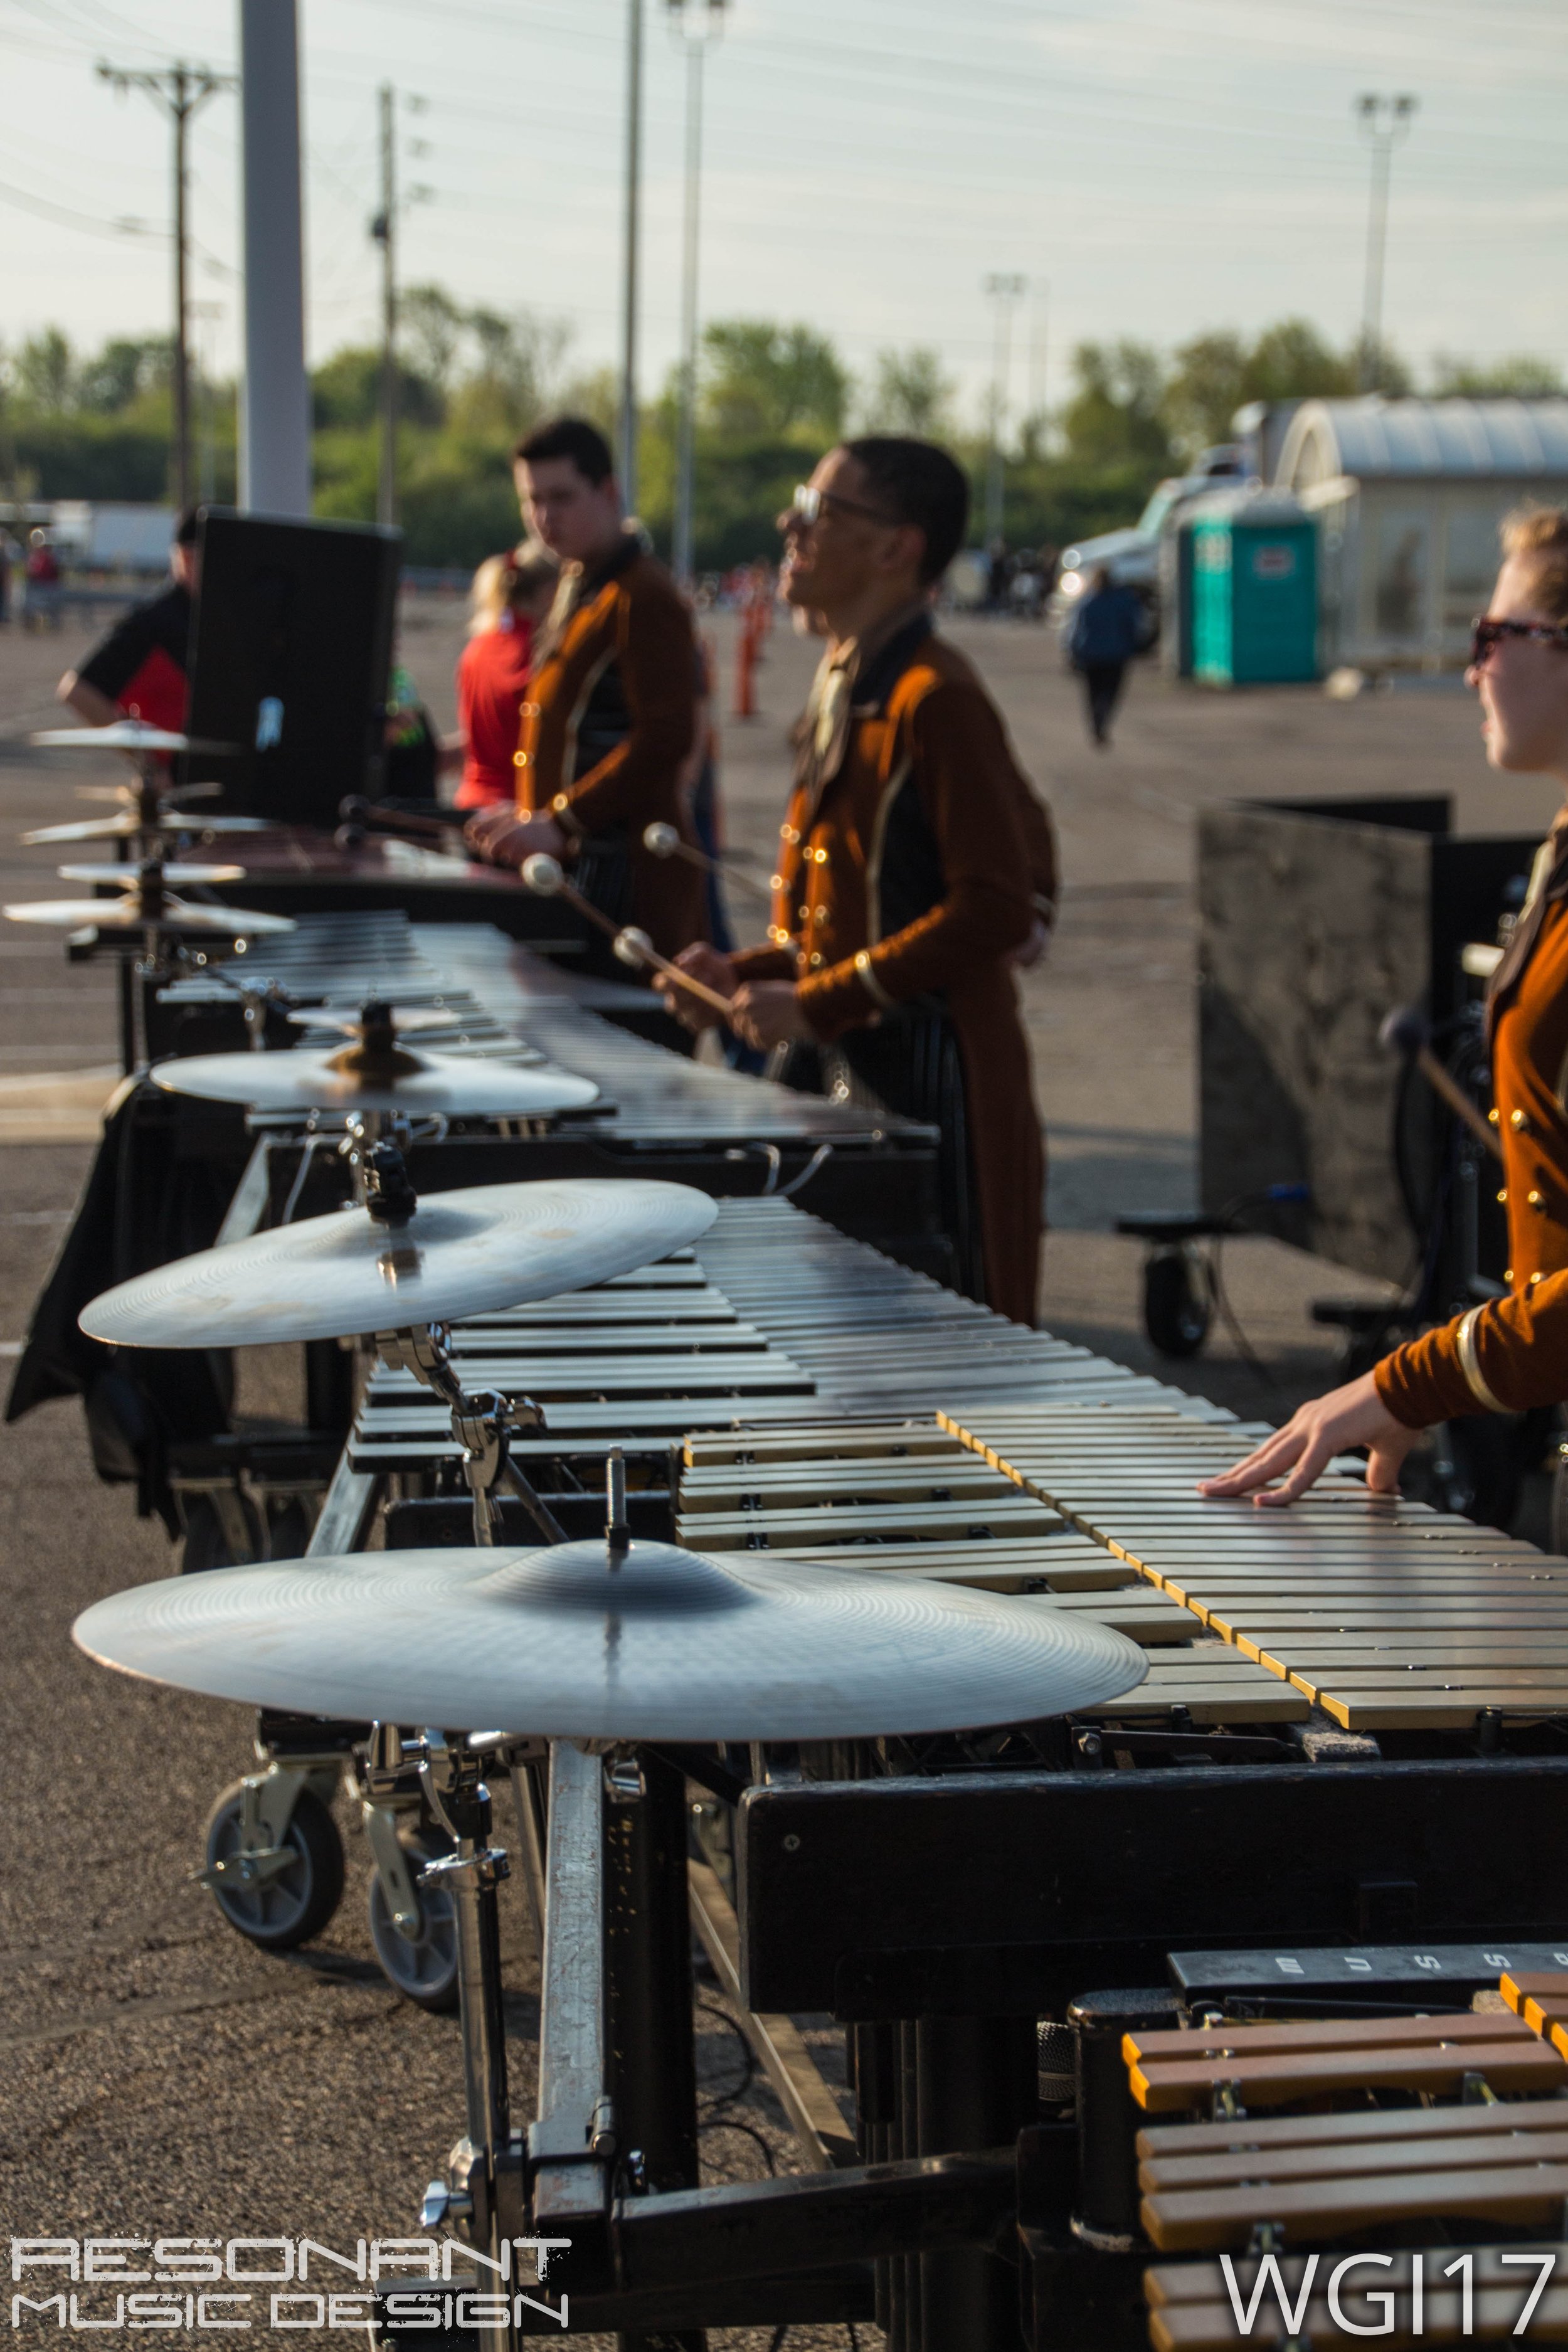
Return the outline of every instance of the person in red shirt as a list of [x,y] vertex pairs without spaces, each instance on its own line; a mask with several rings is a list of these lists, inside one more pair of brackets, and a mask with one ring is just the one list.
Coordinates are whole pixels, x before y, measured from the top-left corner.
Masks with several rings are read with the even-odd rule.
[[510,554],[489,558],[478,569],[473,582],[470,634],[457,669],[458,731],[444,749],[462,758],[462,776],[454,802],[458,809],[477,809],[516,801],[515,755],[520,730],[520,709],[530,671],[534,634],[549,608],[558,580],[558,563],[539,542],[528,542]]
[[89,726],[108,726],[125,717],[138,718],[153,727],[177,732],[184,729],[189,693],[189,645],[200,566],[198,509],[191,507],[179,519],[171,550],[170,578],[156,596],[127,611],[77,669],[67,670],[57,689],[57,698]]

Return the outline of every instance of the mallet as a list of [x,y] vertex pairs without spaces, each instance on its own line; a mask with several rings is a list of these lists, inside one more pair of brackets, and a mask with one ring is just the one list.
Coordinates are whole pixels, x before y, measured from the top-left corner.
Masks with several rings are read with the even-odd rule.
[[1497,1131],[1457,1082],[1429,1045],[1429,1026],[1414,1008],[1400,1008],[1389,1013],[1380,1026],[1379,1043],[1415,1064],[1435,1092],[1458,1118],[1464,1122],[1500,1163],[1504,1156]]
[[559,861],[545,854],[536,854],[526,860],[521,873],[529,890],[542,897],[558,897],[612,940],[616,958],[635,969],[649,969],[710,1006],[728,1021],[731,1002],[658,953],[645,932],[634,927],[620,927],[568,883]]
[[753,877],[736,869],[732,859],[711,856],[697,846],[685,841],[675,825],[659,820],[646,826],[642,843],[650,854],[663,860],[677,856],[732,885],[771,909],[772,896],[769,890]]
[[433,815],[386,809],[358,795],[348,795],[340,803],[338,814],[342,822],[334,837],[339,847],[353,848],[362,845],[368,833],[381,833],[406,838],[448,840],[454,831],[461,831],[472,812],[452,811],[449,814]]

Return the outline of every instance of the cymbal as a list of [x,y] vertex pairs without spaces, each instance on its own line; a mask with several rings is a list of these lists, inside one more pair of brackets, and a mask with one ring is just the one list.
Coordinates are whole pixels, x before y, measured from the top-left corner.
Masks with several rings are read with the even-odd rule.
[[[229,884],[245,879],[245,870],[241,866],[208,864],[171,860],[161,866],[167,884],[193,887]],[[64,865],[56,870],[61,878],[89,884],[133,888],[139,884],[141,869],[135,863],[102,862]]]
[[212,835],[259,832],[270,829],[264,819],[234,815],[166,813],[146,824],[134,810],[128,809],[116,815],[76,821],[31,830],[19,836],[23,845],[54,845],[124,839],[153,832],[174,836],[197,833]]
[[184,733],[163,730],[127,718],[102,727],[70,728],[36,732],[28,739],[37,747],[124,751],[132,752],[195,753],[205,756],[238,754],[239,746],[214,740],[190,738]]
[[690,1188],[657,1181],[599,1179],[490,1185],[425,1195],[407,1223],[388,1227],[359,1206],[279,1228],[172,1262],[116,1286],[89,1302],[79,1318],[83,1331],[110,1343],[153,1347],[204,1348],[329,1339],[440,1322],[549,1297],[636,1270],[699,1238],[717,1215],[715,1202]]
[[153,928],[172,934],[192,932],[238,938],[290,931],[298,928],[293,919],[256,910],[188,904],[166,895],[156,917],[143,913],[139,894],[130,892],[121,899],[95,898],[24,902],[5,905],[1,910],[9,919],[66,929],[91,927],[103,930],[136,930]]
[[[290,1023],[306,1029],[332,1029],[351,1036],[361,1036],[365,1027],[362,1005],[325,1005],[293,1008],[286,1016]],[[397,1035],[455,1026],[458,1017],[453,1009],[443,1006],[401,1005],[395,995],[375,1000],[391,1008]]]
[[490,1058],[396,1052],[390,1064],[362,1057],[360,1068],[340,1066],[350,1055],[295,1050],[266,1053],[245,1052],[180,1058],[156,1066],[149,1074],[161,1087],[177,1094],[237,1103],[262,1111],[401,1112],[409,1117],[531,1118],[588,1106],[599,1097],[595,1082],[550,1066],[521,1067]]
[[1106,1702],[1138,1685],[1147,1671],[1143,1653],[1123,1636],[1042,1603],[927,1581],[739,1553],[715,1559],[659,1543],[635,1543],[617,1554],[597,1541],[532,1550],[436,1549],[322,1558],[159,1581],[114,1595],[88,1609],[72,1628],[78,1644],[102,1664],[205,1695],[342,1718],[574,1738],[742,1741],[926,1733],[1037,1719]]

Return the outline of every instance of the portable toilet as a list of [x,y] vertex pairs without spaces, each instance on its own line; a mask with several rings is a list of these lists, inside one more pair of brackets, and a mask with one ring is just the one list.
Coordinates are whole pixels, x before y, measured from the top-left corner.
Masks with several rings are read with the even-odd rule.
[[1201,682],[1218,686],[1309,681],[1318,677],[1317,524],[1293,497],[1263,488],[1215,495],[1192,510],[1192,675]]

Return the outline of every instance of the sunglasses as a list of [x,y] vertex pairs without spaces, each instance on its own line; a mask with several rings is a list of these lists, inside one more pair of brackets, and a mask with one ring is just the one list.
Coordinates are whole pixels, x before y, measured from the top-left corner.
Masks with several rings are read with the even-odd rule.
[[868,505],[835,492],[824,490],[813,485],[797,485],[794,491],[786,520],[808,526],[816,525],[826,511],[837,510],[858,514],[886,527],[899,528],[893,518]]
[[1472,667],[1483,666],[1494,646],[1510,638],[1535,639],[1568,649],[1568,625],[1542,625],[1480,615],[1473,621],[1469,660]]

